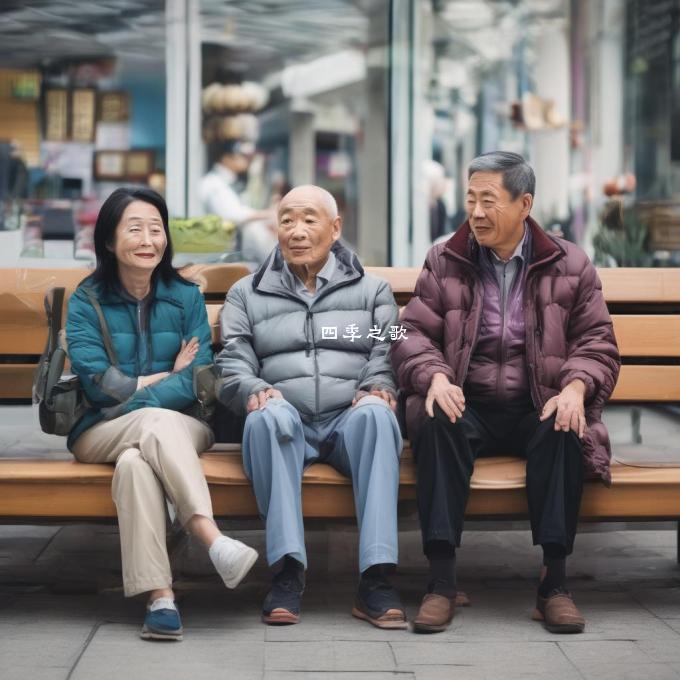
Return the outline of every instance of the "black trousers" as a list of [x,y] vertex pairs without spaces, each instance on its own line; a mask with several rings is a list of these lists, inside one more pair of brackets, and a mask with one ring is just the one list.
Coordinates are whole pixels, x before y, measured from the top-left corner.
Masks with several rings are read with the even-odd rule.
[[533,406],[529,404],[510,409],[506,406],[483,404],[468,404],[461,418],[453,424],[435,403],[435,417],[427,420],[413,443],[417,467],[417,500],[424,547],[427,555],[427,543],[433,541],[444,541],[453,546],[460,546],[465,510],[469,495],[470,481],[475,460],[479,456],[514,454],[526,458],[526,491],[534,545],[562,546],[565,555],[572,553],[583,486],[583,475],[581,442],[573,432],[555,432],[553,417],[542,423]]

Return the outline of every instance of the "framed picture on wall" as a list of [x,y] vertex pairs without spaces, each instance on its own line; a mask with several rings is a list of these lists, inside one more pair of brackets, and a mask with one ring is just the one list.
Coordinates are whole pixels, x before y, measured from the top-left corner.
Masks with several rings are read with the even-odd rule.
[[129,120],[129,93],[122,91],[106,91],[99,93],[99,113],[98,118],[100,122],[114,123],[125,122]]
[[126,151],[111,151],[96,151],[94,155],[94,179],[100,181],[112,181],[125,179],[126,173]]
[[51,88],[46,90],[44,110],[45,138],[48,141],[54,141],[61,142],[67,140],[68,134],[68,90],[60,88]]
[[93,89],[74,89],[72,92],[71,105],[71,137],[73,141],[88,143],[94,141],[95,135],[96,99],[96,91]]
[[126,153],[126,179],[131,180],[145,180],[153,172],[155,165],[155,153],[151,150],[131,150]]

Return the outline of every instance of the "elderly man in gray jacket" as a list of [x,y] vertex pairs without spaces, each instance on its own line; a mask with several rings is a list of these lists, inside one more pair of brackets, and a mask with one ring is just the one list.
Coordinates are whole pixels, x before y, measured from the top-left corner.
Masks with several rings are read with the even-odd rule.
[[315,461],[324,461],[352,479],[360,536],[359,564],[361,576],[352,614],[381,628],[406,628],[405,614],[398,595],[387,577],[397,563],[397,502],[402,441],[394,412],[396,387],[389,357],[390,341],[399,333],[397,308],[388,283],[365,273],[356,255],[340,243],[341,221],[333,196],[317,186],[296,187],[283,198],[278,209],[278,245],[257,273],[239,280],[229,291],[221,316],[222,350],[217,356],[219,400],[238,413],[247,413],[243,438],[243,460],[246,473],[252,481],[260,513],[266,521],[267,558],[276,574],[261,611],[265,624],[298,623],[307,562],[301,504],[301,481],[304,468]]

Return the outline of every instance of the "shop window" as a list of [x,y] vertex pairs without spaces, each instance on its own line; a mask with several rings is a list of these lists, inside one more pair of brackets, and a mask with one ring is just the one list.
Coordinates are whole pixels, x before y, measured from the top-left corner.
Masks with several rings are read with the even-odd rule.
[[93,261],[92,230],[100,203],[113,189],[121,185],[151,185],[163,191],[165,170],[165,1],[83,3],[72,0],[56,0],[52,2],[5,2],[0,9],[0,240],[0,266],[43,266],[49,259]]
[[291,186],[316,183],[332,193],[344,218],[343,238],[369,264],[386,264],[388,259],[388,150],[387,146],[388,50],[388,1],[359,2],[311,2],[282,3],[201,1],[201,142],[189,152],[202,155],[203,176],[191,189],[199,200],[192,203],[205,213],[215,213],[238,227],[239,256],[254,263],[262,260],[276,240],[271,230],[276,202]]

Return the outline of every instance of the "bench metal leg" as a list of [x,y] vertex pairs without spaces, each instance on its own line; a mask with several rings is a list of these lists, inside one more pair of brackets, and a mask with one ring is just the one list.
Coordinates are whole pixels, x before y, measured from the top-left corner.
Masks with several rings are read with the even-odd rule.
[[642,444],[641,427],[641,409],[637,407],[633,407],[630,413],[631,419],[632,441],[635,444]]
[[680,564],[680,521],[678,521],[677,526],[676,544],[677,556],[677,563]]

